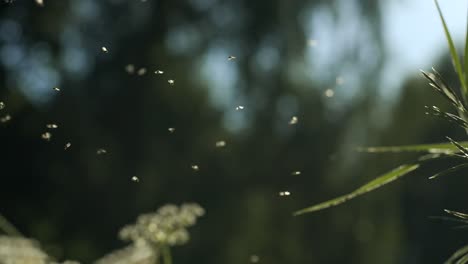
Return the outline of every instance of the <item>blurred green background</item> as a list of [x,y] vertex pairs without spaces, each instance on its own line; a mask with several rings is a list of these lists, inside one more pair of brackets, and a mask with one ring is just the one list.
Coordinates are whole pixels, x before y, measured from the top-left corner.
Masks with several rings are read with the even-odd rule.
[[[448,106],[429,87],[417,71],[435,65],[453,85],[457,85],[446,51],[442,29],[432,1],[214,0],[45,0],[43,8],[31,0],[0,3],[0,100],[7,104],[1,115],[10,114],[13,120],[0,124],[1,152],[0,211],[23,233],[40,241],[48,252],[60,259],[75,259],[87,263],[125,244],[117,239],[117,231],[142,213],[152,211],[167,203],[198,202],[208,212],[191,231],[191,242],[174,250],[174,263],[248,263],[250,255],[258,255],[261,263],[440,263],[467,241],[467,231],[454,228],[452,223],[429,218],[443,215],[444,208],[467,212],[467,179],[463,172],[431,182],[426,178],[447,164],[439,162],[383,189],[329,210],[299,217],[291,216],[294,211],[354,189],[368,180],[415,157],[411,155],[376,155],[355,152],[356,146],[442,142],[447,134],[458,141],[466,138],[464,131],[444,121],[425,115],[424,105]],[[466,2],[440,1],[457,40],[464,38]],[[45,130],[53,133],[50,143],[40,138]],[[134,64],[135,73],[129,74],[125,69],[128,64]],[[225,148],[215,148],[215,142],[226,141]],[[58,129],[46,129],[48,123],[58,123]],[[293,116],[299,117],[297,125],[288,125]],[[107,149],[107,155],[96,155],[99,148]],[[279,196],[280,191],[289,191],[291,196]],[[143,76],[136,73],[142,68],[148,70]],[[137,184],[130,179],[135,174],[140,180]],[[165,71],[161,76],[153,73],[157,70]],[[199,166],[199,172],[190,167],[195,164]],[[67,141],[73,145],[64,151]]]

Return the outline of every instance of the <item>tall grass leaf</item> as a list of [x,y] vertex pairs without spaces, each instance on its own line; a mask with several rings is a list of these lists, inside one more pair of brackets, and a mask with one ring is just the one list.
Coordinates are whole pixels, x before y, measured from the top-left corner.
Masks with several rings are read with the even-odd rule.
[[459,218],[464,219],[468,219],[468,214],[463,213],[459,212],[446,209],[444,209],[445,212]]
[[[464,119],[457,115],[446,112],[441,111],[438,107],[434,106],[430,107],[426,106],[426,108],[429,111],[425,113],[445,119],[446,121],[454,123],[468,131],[468,122]],[[463,117],[464,112],[461,112],[461,113]]]
[[[393,146],[371,147],[361,147],[356,150],[363,152],[377,153],[396,152],[417,152],[436,153],[449,154],[458,152],[458,148],[450,142],[444,143],[425,144],[413,145]],[[463,141],[458,143],[465,147],[468,147],[468,141]]]
[[[465,44],[464,57],[464,61],[465,79],[465,83],[468,84],[468,50],[468,16],[467,18],[467,24],[466,29]],[[468,11],[467,14],[468,15]]]
[[466,245],[458,250],[454,253],[452,255],[448,260],[446,260],[445,264],[453,264],[464,263],[459,261],[462,260],[463,260],[464,257],[468,256],[468,245]]
[[460,155],[466,158],[468,158],[468,148],[466,148],[466,147],[462,145],[458,142],[454,140],[449,137],[445,137],[456,147],[457,147],[457,149],[464,155]]
[[456,93],[448,84],[441,75],[436,69],[432,67],[433,73],[428,73],[422,70],[421,71],[422,75],[427,79],[432,87],[450,102],[459,111],[466,113],[468,112],[465,106],[459,98],[459,97]]
[[467,264],[468,262],[468,254],[466,255],[465,255],[459,259],[456,263],[457,264]]
[[461,169],[468,167],[468,163],[463,163],[450,168],[438,173],[428,178],[430,179],[434,179],[441,176],[446,175]]
[[457,155],[458,154],[448,153],[438,153],[432,154],[433,153],[429,154],[423,155],[417,158],[418,163],[421,164],[425,163],[426,162],[430,162],[436,160],[446,159],[459,158],[459,159],[464,158]]
[[460,60],[450,33],[447,26],[443,15],[438,2],[437,0],[434,0],[439,15],[444,29],[445,34],[449,47],[450,52],[453,62],[456,71],[459,77],[463,92],[463,93],[465,97],[466,98],[468,94],[468,89],[466,85],[465,78]]
[[419,164],[412,164],[408,165],[403,165],[389,172],[382,175],[362,186],[354,191],[350,193],[316,205],[311,206],[295,212],[294,215],[299,215],[313,212],[317,211],[331,207],[336,206],[359,196],[374,190],[383,186],[384,185],[396,180],[404,175],[409,173],[415,170],[419,167]]

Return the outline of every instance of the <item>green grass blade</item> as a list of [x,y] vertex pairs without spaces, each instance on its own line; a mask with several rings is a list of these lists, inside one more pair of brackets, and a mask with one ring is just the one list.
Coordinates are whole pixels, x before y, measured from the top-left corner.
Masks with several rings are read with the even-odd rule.
[[466,245],[458,250],[454,253],[452,255],[445,263],[446,264],[451,264],[458,263],[460,262],[456,261],[465,256],[468,255],[468,245]]
[[446,209],[444,209],[445,212],[459,218],[464,219],[468,219],[468,214],[463,213],[459,212]]
[[[447,154],[454,153],[458,152],[458,148],[450,142],[444,143],[426,144],[414,145],[394,146],[372,147],[362,148],[358,148],[358,151],[365,152],[375,153],[398,152],[417,152],[438,153],[442,153]],[[468,141],[463,141],[458,143],[463,146],[468,148]]]
[[468,157],[468,148],[467,148],[456,141],[450,138],[451,137],[446,137],[459,151],[460,152],[465,156],[463,157]]
[[430,179],[434,179],[441,176],[446,175],[461,169],[468,167],[468,163],[463,163],[450,168],[440,172],[428,178]]
[[[464,58],[464,62],[465,78],[465,83],[468,84],[468,73],[467,75],[468,67],[468,16],[467,18],[467,24],[466,28],[465,43]],[[468,11],[467,14],[468,15]]]
[[439,15],[444,29],[445,34],[449,47],[450,52],[453,62],[456,71],[459,77],[465,99],[467,99],[468,93],[468,89],[466,85],[465,78],[465,77],[460,60],[453,41],[444,18],[441,10],[437,0],[434,0]]
[[298,215],[314,212],[331,207],[336,206],[354,198],[374,190],[397,179],[410,172],[415,170],[420,166],[417,164],[412,164],[408,165],[403,165],[387,173],[382,175],[362,186],[354,191],[350,193],[319,204],[308,207],[298,211],[293,214]]
[[466,255],[465,255],[459,259],[456,263],[457,264],[467,264],[468,262],[468,254]]

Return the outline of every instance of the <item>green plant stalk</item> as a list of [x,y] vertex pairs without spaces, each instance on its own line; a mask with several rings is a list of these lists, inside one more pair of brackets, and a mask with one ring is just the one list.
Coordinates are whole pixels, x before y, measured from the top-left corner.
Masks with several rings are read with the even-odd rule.
[[450,52],[453,62],[455,70],[457,73],[460,80],[465,102],[468,97],[468,90],[466,85],[465,76],[460,60],[450,33],[439,5],[437,0],[434,0],[435,4],[441,20],[444,30],[445,35],[448,43]]
[[[468,11],[467,14],[467,24],[465,36],[465,43],[464,58],[464,67],[465,73],[464,75],[465,79],[465,83],[468,84],[468,48]],[[467,99],[468,101],[468,98],[465,98],[465,103]]]
[[170,249],[171,248],[167,245],[163,245],[161,248],[162,254],[163,264],[172,264],[172,259]]
[[400,178],[401,177],[415,170],[419,167],[419,164],[410,164],[408,165],[403,165],[397,168],[378,177],[350,193],[335,198],[300,210],[294,213],[295,216],[313,212],[336,206],[381,187]]

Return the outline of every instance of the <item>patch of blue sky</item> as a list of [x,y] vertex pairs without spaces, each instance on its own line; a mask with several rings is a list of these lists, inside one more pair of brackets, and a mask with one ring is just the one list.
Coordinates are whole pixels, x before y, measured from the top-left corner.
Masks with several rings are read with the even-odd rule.
[[[406,78],[419,75],[419,69],[429,70],[433,66],[438,67],[432,64],[443,54],[448,53],[448,48],[440,19],[433,1],[421,0],[412,0],[410,1],[391,1],[383,2],[382,11],[384,15],[383,26],[383,32],[386,54],[386,59],[383,71],[382,77],[380,93],[384,98],[393,98],[398,95],[399,87]],[[467,8],[467,2],[463,0],[440,0],[439,3],[444,14],[449,29],[455,42],[459,45],[462,45],[466,30]]]

